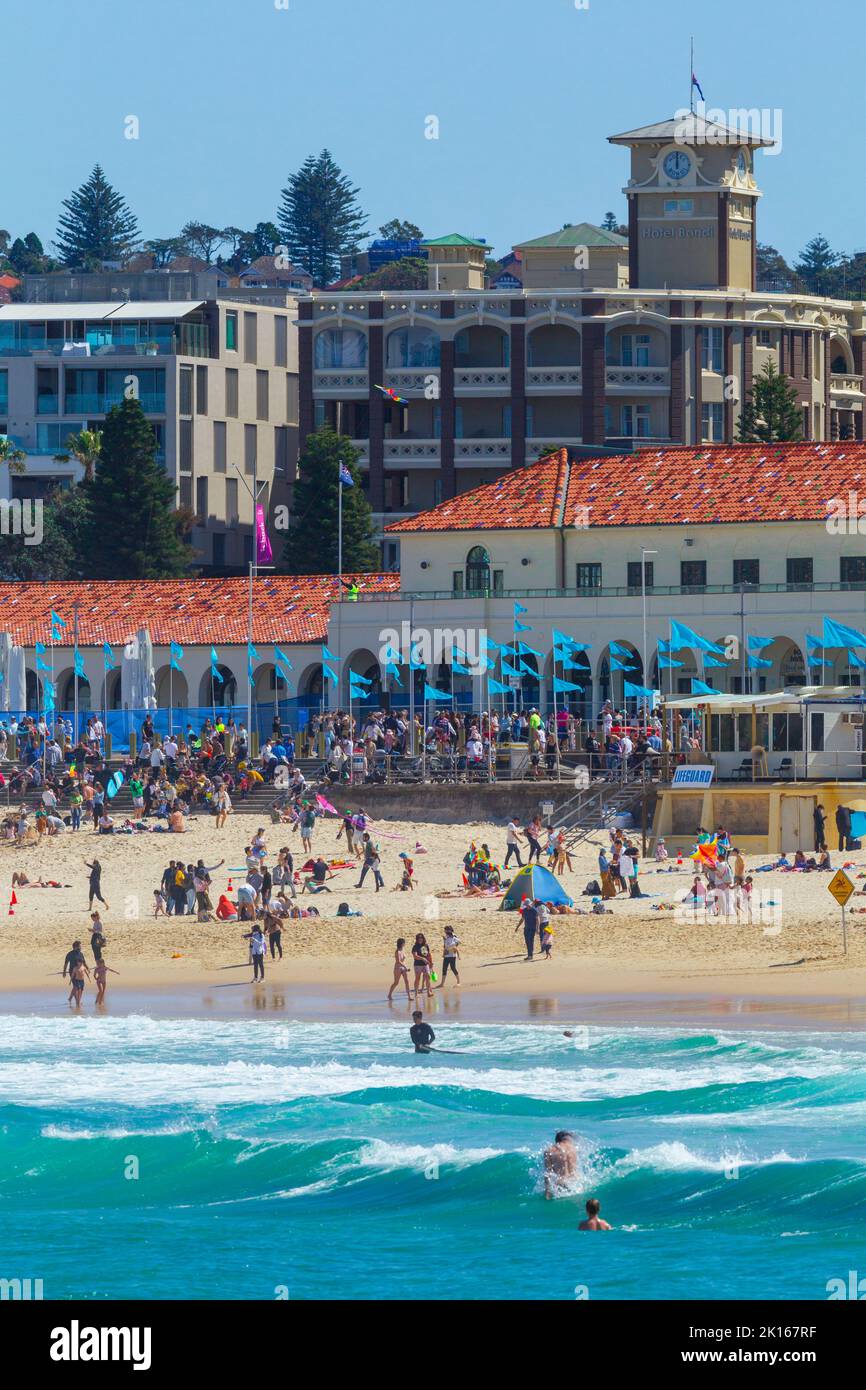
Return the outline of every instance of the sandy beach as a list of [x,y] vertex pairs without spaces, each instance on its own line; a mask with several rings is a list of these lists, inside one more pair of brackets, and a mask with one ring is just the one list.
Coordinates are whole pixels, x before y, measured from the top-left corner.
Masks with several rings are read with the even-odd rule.
[[[499,912],[499,899],[440,896],[460,890],[463,855],[471,840],[489,843],[494,860],[504,856],[505,826],[488,824],[450,825],[382,821],[373,827],[381,848],[386,889],[376,894],[371,878],[358,890],[353,870],[340,870],[329,893],[297,900],[318,906],[321,918],[286,922],[283,934],[284,961],[268,962],[267,987],[307,988],[324,1000],[345,989],[385,997],[396,938],[424,930],[437,956],[445,924],[453,924],[461,941],[461,991],[464,997],[494,995],[526,1001],[539,993],[577,1000],[634,999],[642,996],[715,1000],[718,1009],[730,1012],[732,1000],[825,1002],[860,1000],[866,964],[866,899],[852,898],[848,914],[849,955],[843,956],[840,911],[827,890],[828,874],[756,874],[754,922],[694,917],[679,906],[692,880],[687,857],[679,872],[657,872],[654,859],[641,865],[642,899],[617,898],[606,915],[557,916],[553,959],[526,962],[516,913]],[[64,990],[58,974],[74,936],[81,937],[89,961],[86,858],[101,860],[108,964],[119,973],[110,977],[109,997],[131,991],[181,997],[185,991],[214,986],[216,1008],[226,985],[251,995],[241,923],[198,923],[194,916],[153,919],[153,892],[170,857],[226,864],[214,872],[214,903],[244,862],[243,849],[259,825],[255,818],[236,813],[221,832],[210,817],[194,819],[184,837],[162,834],[103,837],[86,830],[66,833],[31,846],[0,845],[7,898],[1,909],[0,955],[7,1005],[17,992],[54,1001]],[[563,882],[578,907],[590,907],[581,891],[596,874],[600,835],[578,849]],[[327,818],[317,824],[313,847],[327,858],[340,858],[345,842],[335,839],[340,820]],[[62,883],[62,888],[21,888],[11,915],[7,909],[14,870]],[[400,850],[414,855],[417,885],[413,894],[390,891],[399,878]],[[299,837],[270,824],[266,828],[270,863],[287,841],[300,863]],[[859,889],[866,880],[866,853],[848,871]],[[361,917],[336,918],[341,900],[362,911]],[[750,872],[767,858],[746,856]]]

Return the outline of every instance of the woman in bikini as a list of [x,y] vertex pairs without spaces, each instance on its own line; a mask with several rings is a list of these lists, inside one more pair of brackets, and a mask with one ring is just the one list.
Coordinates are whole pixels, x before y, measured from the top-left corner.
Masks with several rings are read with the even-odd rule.
[[412,950],[414,965],[414,990],[416,1001],[420,990],[422,994],[426,988],[428,997],[432,998],[431,976],[432,964],[432,959],[429,947],[423,934],[418,932]]
[[392,1000],[394,991],[402,981],[406,988],[407,1000],[411,1001],[412,997],[409,982],[409,973],[405,958],[405,938],[398,938],[394,955],[394,973],[393,982],[388,995],[388,1002]]

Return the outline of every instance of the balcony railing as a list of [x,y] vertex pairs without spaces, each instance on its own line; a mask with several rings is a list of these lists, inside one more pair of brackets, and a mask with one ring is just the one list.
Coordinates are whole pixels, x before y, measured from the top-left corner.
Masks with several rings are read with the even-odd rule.
[[511,457],[511,442],[510,438],[462,438],[455,440],[454,452],[456,466],[467,466],[473,464],[501,464],[509,462]]
[[386,462],[407,462],[412,461],[439,462],[441,446],[439,439],[430,440],[406,438],[395,440],[386,440],[384,444],[384,457]]
[[99,335],[84,336],[80,339],[61,339],[36,336],[6,341],[0,340],[0,358],[46,354],[57,357],[149,356],[174,355],[205,357],[210,355],[209,325],[188,322],[171,331],[155,331],[150,334],[136,334],[124,339],[100,340]]
[[582,370],[580,366],[533,366],[526,369],[526,388],[528,392],[573,394],[580,391],[582,383]]
[[360,368],[338,368],[316,369],[314,373],[314,391],[321,393],[328,393],[337,396],[348,394],[368,394],[369,382],[367,368]]
[[670,372],[668,367],[649,367],[615,366],[608,365],[606,369],[606,387],[614,390],[666,392],[669,388]]
[[[104,415],[112,408],[122,402],[123,395],[96,393],[67,393],[65,401],[65,414]],[[142,393],[139,398],[142,409],[146,414],[165,414],[165,392]]]
[[[553,598],[590,600],[632,598],[640,601],[641,590],[624,585],[592,589],[562,588],[510,589],[487,593],[489,599],[538,599]],[[421,600],[462,599],[474,595],[450,590],[433,590],[421,591],[408,589],[393,593],[361,593],[358,601],[398,600],[410,598]],[[796,586],[797,590],[807,589],[813,593],[844,592],[853,590],[866,592],[866,580],[861,583],[835,582],[819,582],[809,586]],[[691,597],[695,592],[695,586],[655,586],[647,587],[647,597]],[[708,585],[700,589],[701,595],[714,595],[741,594],[741,585]],[[783,584],[748,585],[748,592],[774,594],[791,592],[791,586]]]
[[454,371],[454,387],[456,393],[469,394],[492,392],[507,392],[510,387],[510,369],[506,367],[480,367],[478,368],[461,368]]
[[40,393],[37,397],[37,415],[56,414],[59,412],[59,398],[57,393]]
[[836,393],[861,396],[864,394],[863,377],[855,374],[832,374],[830,384],[831,392]]

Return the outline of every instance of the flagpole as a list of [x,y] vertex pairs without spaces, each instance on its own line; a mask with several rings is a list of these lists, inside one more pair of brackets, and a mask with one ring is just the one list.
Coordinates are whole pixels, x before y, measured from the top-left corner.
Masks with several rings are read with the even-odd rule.
[[79,606],[77,600],[73,604],[73,615],[74,623],[73,627],[74,647],[74,742],[77,743],[79,736],[79,708],[78,675],[77,669],[79,660],[78,645],[79,630],[78,623]]
[[343,567],[342,554],[343,550],[342,529],[342,498],[343,494],[342,465],[338,465],[338,578],[342,589]]
[[251,653],[253,632],[253,583],[254,563],[252,559],[249,566],[248,620],[248,660],[247,664],[248,702],[248,727],[249,753],[252,754],[252,712],[253,700],[252,677],[251,669],[252,665]]
[[689,85],[690,113],[694,116],[694,41],[693,36],[690,39],[690,62]]

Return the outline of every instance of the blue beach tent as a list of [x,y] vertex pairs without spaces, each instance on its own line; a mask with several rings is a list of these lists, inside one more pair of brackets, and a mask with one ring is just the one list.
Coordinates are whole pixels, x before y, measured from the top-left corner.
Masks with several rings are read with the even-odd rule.
[[514,911],[518,910],[524,897],[557,904],[573,905],[573,900],[565,891],[561,883],[547,868],[534,863],[519,870],[506,892],[500,906],[500,910]]

